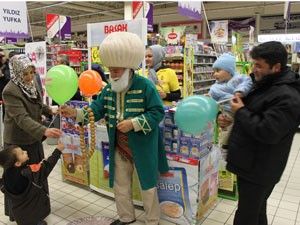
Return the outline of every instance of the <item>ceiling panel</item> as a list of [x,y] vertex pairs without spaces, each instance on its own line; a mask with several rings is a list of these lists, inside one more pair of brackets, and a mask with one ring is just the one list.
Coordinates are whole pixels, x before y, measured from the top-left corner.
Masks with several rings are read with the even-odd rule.
[[[86,23],[92,23],[117,20],[120,20],[124,18],[124,2],[118,1],[36,1],[31,1],[27,3],[30,22],[32,26],[33,34],[40,36],[45,36],[45,17],[47,13],[51,13],[70,16],[72,20],[72,31],[86,31]],[[283,2],[265,2],[261,1],[249,2],[229,2],[221,1],[219,2],[204,2],[205,9],[209,20],[218,19],[229,19],[253,16],[258,13],[262,15],[283,15]],[[178,2],[172,1],[167,1],[163,2],[153,2],[154,6],[154,19],[155,23],[183,20],[190,20],[187,18],[179,15],[177,8]],[[291,13],[300,13],[300,2],[292,2]]]

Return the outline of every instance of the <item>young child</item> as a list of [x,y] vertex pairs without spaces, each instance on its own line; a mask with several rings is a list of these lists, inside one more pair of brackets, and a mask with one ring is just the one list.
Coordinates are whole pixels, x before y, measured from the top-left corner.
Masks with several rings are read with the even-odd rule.
[[4,150],[0,152],[0,164],[4,169],[3,178],[1,184],[1,191],[10,199],[12,206],[12,213],[18,225],[44,225],[48,224],[44,220],[50,213],[50,201],[45,185],[45,181],[60,157],[61,153],[64,148],[64,144],[59,143],[49,158],[44,160],[37,164],[27,164],[29,158],[27,152],[15,145],[10,145]]
[[[240,75],[235,72],[236,62],[235,58],[232,54],[228,53],[224,53],[214,62],[213,67],[214,73],[213,75],[216,80],[216,82],[212,85],[210,89],[209,94],[214,100],[219,101],[231,99],[235,96],[243,97],[247,95],[250,90],[252,86],[252,81],[250,76],[244,75]],[[221,128],[219,140],[219,144],[221,148],[227,149],[227,144],[230,133],[232,125],[226,128]],[[233,120],[233,114],[231,110],[230,101],[226,101],[222,106],[222,114],[228,118]]]

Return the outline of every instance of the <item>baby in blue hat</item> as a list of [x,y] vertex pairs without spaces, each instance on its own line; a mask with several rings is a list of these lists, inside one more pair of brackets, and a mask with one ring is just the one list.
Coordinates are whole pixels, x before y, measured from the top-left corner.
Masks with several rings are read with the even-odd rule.
[[[216,82],[212,85],[210,89],[209,94],[214,100],[219,101],[229,99],[233,99],[234,95],[238,95],[242,97],[246,96],[250,90],[253,84],[250,76],[244,75],[240,75],[235,72],[236,62],[235,58],[232,54],[228,53],[224,53],[214,62],[213,67],[214,73],[213,75],[216,80]],[[232,127],[232,125],[221,131],[219,141],[221,147],[226,148],[228,140],[229,135]],[[233,114],[231,110],[230,102],[229,101],[221,105],[224,111],[223,113],[229,118],[233,120]]]

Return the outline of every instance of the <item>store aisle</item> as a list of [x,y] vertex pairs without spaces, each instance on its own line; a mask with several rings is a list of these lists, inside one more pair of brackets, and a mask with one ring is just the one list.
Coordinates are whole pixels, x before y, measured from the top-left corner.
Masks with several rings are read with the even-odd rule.
[[[112,218],[117,218],[115,203],[113,199],[107,198],[89,190],[73,184],[69,182],[63,182],[60,169],[60,164],[59,162],[51,174],[49,179],[52,207],[52,213],[47,219],[49,225],[65,225],[70,221],[79,218],[91,215],[100,215]],[[298,133],[295,137],[287,167],[279,184],[277,184],[268,202],[268,212],[269,224],[276,225],[300,225],[300,162],[300,156],[299,152],[300,148],[300,134]],[[222,199],[219,199],[217,203],[213,209],[209,211],[201,221],[200,224],[205,225],[232,225],[233,221],[234,212],[236,208],[236,202]],[[0,197],[0,206],[1,210],[0,217],[0,225],[5,224],[11,225],[15,224],[8,221],[7,217],[3,215],[3,195],[1,192]],[[138,220],[135,225],[143,225],[143,211],[140,209],[136,209],[136,213]],[[45,145],[46,156],[52,151],[54,146]],[[160,225],[172,225],[172,223],[162,220]]]

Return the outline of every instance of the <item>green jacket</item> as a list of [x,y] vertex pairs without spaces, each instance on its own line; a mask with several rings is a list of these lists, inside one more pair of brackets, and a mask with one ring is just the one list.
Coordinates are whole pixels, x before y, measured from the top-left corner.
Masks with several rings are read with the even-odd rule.
[[[121,105],[120,107],[125,119],[138,118],[139,125],[143,128],[141,131],[135,132],[134,130],[127,132],[128,136],[129,146],[132,152],[134,162],[142,189],[145,190],[155,187],[157,183],[159,172],[163,173],[168,171],[168,166],[161,135],[159,131],[159,122],[164,118],[164,111],[162,102],[158,93],[154,85],[147,79],[135,74],[132,79],[132,83],[128,91],[122,94],[118,93],[120,95]],[[115,146],[116,128],[117,122],[116,117],[117,111],[116,107],[117,93],[111,90],[111,86],[109,83],[101,93],[96,100],[92,102],[91,107],[95,115],[96,122],[102,118],[106,118],[110,144],[110,155],[109,153],[110,161],[109,167],[110,173],[110,187],[113,187],[114,179],[114,169],[115,163],[113,159],[115,158]]]

